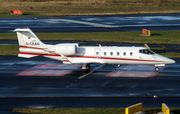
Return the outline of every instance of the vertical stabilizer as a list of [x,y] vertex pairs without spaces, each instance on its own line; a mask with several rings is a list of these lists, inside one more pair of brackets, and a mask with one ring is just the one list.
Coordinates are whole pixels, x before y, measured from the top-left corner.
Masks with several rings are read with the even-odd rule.
[[34,47],[38,47],[41,48],[39,47],[44,48],[45,46],[45,44],[41,42],[41,40],[28,28],[24,28],[26,29],[15,29],[14,32],[17,32],[18,41],[20,46],[25,46]]
[[46,45],[28,28],[23,28],[25,29],[16,29],[13,31],[17,33],[17,35],[20,49],[19,47],[19,55],[17,56],[21,57],[24,57],[28,58],[36,56],[43,54],[44,49]]

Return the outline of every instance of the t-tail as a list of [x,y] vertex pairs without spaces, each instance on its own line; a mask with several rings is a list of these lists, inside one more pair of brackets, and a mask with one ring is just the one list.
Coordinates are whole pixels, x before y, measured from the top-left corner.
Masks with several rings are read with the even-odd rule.
[[46,46],[47,45],[43,43],[29,28],[26,28],[22,29],[16,29],[13,31],[17,33],[17,34],[19,45],[19,52],[18,57],[22,57],[29,58],[37,56],[42,55],[44,54],[44,50]]

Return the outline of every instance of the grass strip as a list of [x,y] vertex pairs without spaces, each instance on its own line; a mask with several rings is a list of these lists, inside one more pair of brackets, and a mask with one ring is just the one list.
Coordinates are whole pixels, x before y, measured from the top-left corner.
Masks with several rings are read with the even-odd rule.
[[[125,113],[125,109],[123,108],[30,108],[26,107],[28,108],[14,109],[13,108],[13,112],[17,112],[29,114],[123,114]],[[147,113],[145,114],[158,114],[156,113],[161,112],[161,108],[143,108],[143,111]],[[175,114],[179,114],[180,112],[180,108],[170,108],[171,112],[173,112]]]
[[[143,34],[139,31],[135,32],[100,32],[82,33],[36,33],[37,36],[42,40],[70,40],[89,41],[94,41],[113,42],[121,42],[134,43],[138,43],[157,44],[180,44],[180,31],[153,31],[151,32],[151,36],[140,36],[140,34]],[[9,33],[7,34],[4,33],[0,34],[0,40],[17,40],[17,35],[14,33]]]
[[17,56],[19,52],[19,46],[17,45],[0,45],[0,51],[1,49],[0,54],[1,55],[12,55]]
[[[140,36],[141,32],[137,31],[139,32],[107,32],[81,33],[37,33],[37,36],[42,40],[69,40],[88,41],[94,41],[113,42],[117,42],[122,43],[120,42],[134,43],[138,43],[157,44],[180,44],[180,31],[154,31],[150,32],[153,34],[150,36]],[[0,50],[1,48],[0,55],[17,55],[18,53],[18,45],[0,45]],[[174,58],[180,58],[180,53],[162,53],[164,49],[163,47],[161,48],[151,48],[153,51],[167,57]],[[14,33],[3,34],[5,33],[1,34],[0,35],[0,40],[17,40],[17,35]]]
[[180,13],[180,9],[179,4],[180,4],[180,0],[0,0],[0,17],[16,17],[18,16],[16,15],[10,15],[9,11],[10,9],[15,10],[22,10],[24,15],[17,17],[37,16],[52,16],[73,15],[113,15],[130,14],[134,14],[163,13]]

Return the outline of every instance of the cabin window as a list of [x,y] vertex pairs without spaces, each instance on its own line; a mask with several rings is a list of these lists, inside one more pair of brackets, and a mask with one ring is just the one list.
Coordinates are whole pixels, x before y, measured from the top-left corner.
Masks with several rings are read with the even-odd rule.
[[123,55],[126,56],[126,52],[124,52]]
[[106,56],[106,54],[108,53],[104,52],[104,56]]
[[121,55],[119,54],[121,53],[117,52],[117,56]]
[[154,54],[154,52],[148,49],[143,49],[138,51],[140,52],[138,53],[149,54]]
[[99,52],[96,52],[96,55],[99,55]]
[[130,52],[130,56],[134,55],[133,54],[133,52]]
[[113,54],[113,52],[110,52],[111,57]]

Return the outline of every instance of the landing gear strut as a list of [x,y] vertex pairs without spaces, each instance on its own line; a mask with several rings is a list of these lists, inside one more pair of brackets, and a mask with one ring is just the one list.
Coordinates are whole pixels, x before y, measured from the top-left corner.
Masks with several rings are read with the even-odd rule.
[[83,64],[82,67],[83,70],[88,71],[90,67],[90,64]]
[[155,67],[155,71],[158,72],[159,72],[159,68],[157,67]]

